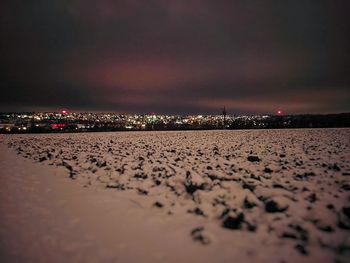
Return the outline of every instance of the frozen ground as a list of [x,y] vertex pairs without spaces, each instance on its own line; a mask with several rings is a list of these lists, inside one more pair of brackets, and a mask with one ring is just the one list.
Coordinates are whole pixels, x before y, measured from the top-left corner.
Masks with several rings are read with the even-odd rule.
[[350,129],[307,129],[299,130],[161,132],[143,132],[29,135],[10,135],[1,137],[0,246],[2,255],[9,260],[63,261],[88,261],[157,262],[229,262],[235,261],[274,262],[346,262],[350,255]]

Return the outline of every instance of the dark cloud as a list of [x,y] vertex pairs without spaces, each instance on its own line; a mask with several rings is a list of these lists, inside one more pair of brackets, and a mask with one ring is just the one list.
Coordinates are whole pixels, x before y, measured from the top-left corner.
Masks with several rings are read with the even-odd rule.
[[0,110],[12,110],[55,109],[65,107],[75,110],[130,112],[189,113],[217,113],[224,103],[231,113],[272,113],[279,107],[290,113],[312,112],[317,113],[349,111],[350,87],[350,45],[348,12],[350,6],[346,0],[283,1],[271,0],[266,1],[156,0],[149,1],[125,0],[77,0],[25,1],[14,0],[1,2],[0,6],[1,62],[0,85],[1,89]]

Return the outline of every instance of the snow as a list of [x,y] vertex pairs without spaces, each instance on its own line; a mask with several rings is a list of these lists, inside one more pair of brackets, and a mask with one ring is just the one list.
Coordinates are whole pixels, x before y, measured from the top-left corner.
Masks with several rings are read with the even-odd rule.
[[0,227],[1,255],[11,261],[34,261],[42,262],[81,261],[88,262],[120,260],[124,262],[144,261],[149,262],[232,262],[232,258],[238,261],[271,262],[315,262],[334,261],[345,262],[350,254],[349,242],[350,228],[349,208],[350,204],[350,129],[306,129],[300,130],[202,131],[156,132],[132,132],[65,134],[10,135],[0,137],[1,171]]

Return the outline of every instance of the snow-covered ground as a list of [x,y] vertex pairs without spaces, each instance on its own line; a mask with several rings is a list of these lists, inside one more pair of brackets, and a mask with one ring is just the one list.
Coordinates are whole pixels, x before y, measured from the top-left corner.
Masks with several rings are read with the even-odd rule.
[[210,131],[90,133],[84,134],[8,135],[0,137],[0,184],[0,250],[2,258],[12,261],[77,261],[164,262],[230,262],[234,261],[271,262],[345,262],[350,256],[350,129],[306,129],[300,130]]

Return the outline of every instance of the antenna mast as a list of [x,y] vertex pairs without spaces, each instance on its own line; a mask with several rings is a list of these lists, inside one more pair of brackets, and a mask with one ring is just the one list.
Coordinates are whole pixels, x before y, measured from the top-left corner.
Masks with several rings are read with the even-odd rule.
[[223,119],[223,129],[225,129],[226,125],[226,116],[227,114],[225,106],[224,106],[222,111]]

